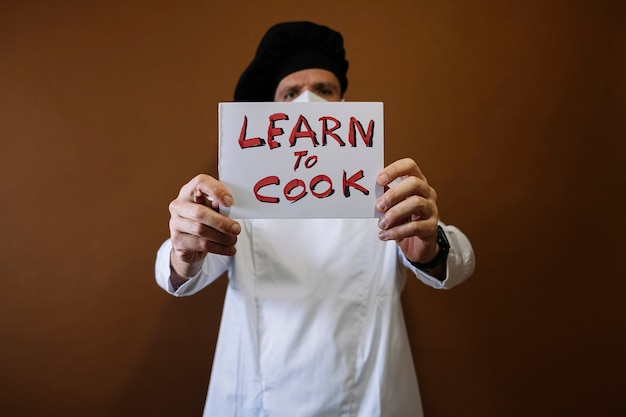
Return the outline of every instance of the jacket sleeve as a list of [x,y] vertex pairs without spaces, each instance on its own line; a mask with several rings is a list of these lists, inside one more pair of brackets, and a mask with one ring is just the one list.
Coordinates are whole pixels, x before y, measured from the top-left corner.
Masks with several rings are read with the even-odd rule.
[[446,261],[447,265],[446,277],[443,281],[431,276],[412,265],[399,249],[404,265],[413,272],[418,279],[427,285],[437,289],[449,289],[463,282],[471,276],[475,268],[475,262],[474,251],[468,238],[455,226],[447,225],[440,223],[447,237],[450,246],[450,250]]
[[158,285],[170,294],[178,297],[192,295],[206,287],[218,278],[231,267],[232,257],[212,254],[208,254],[205,258],[203,265],[199,272],[175,290],[170,280],[170,253],[172,249],[171,241],[168,239],[162,244],[157,253],[155,265],[155,277]]

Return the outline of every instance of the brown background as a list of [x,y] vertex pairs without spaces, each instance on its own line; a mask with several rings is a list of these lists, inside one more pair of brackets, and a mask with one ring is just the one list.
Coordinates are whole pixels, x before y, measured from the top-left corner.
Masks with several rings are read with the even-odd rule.
[[233,86],[266,29],[277,21],[311,19],[343,31],[351,65],[348,99],[386,102],[387,163],[403,156],[413,156],[438,191],[442,219],[461,227],[473,241],[478,262],[474,278],[452,291],[435,291],[409,279],[403,300],[427,415],[431,417],[470,416],[626,416],[624,392],[626,334],[623,195],[626,81],[625,9],[622,1],[531,0],[497,1],[320,1],[304,5],[299,2],[121,1],[5,1],[0,2],[0,174],[1,182],[0,409],[4,416],[199,416],[203,405],[226,280],[193,297],[175,300],[156,287],[153,276],[154,252],[167,236],[168,204],[183,183],[199,172],[216,173],[216,103],[231,99]]

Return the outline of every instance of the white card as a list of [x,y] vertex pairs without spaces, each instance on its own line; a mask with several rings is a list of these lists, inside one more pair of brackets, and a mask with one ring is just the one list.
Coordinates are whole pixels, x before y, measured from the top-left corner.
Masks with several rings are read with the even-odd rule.
[[325,102],[291,103],[269,102],[257,103],[234,102],[219,104],[219,178],[233,193],[234,205],[221,211],[233,218],[357,218],[379,217],[374,204],[383,192],[383,188],[376,183],[376,176],[384,168],[384,133],[383,102]]

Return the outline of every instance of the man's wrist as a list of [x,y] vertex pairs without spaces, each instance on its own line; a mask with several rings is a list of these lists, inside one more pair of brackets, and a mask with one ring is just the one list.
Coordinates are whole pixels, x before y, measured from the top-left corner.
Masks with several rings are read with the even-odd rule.
[[170,282],[174,290],[175,291],[185,283],[190,279],[186,278],[179,275],[176,271],[172,264],[170,262]]
[[175,290],[177,289],[194,276],[199,273],[202,268],[204,258],[192,263],[185,262],[176,256],[176,251],[172,248],[170,255],[170,281]]
[[421,270],[426,270],[426,271],[435,269],[439,267],[446,262],[449,251],[450,246],[444,231],[442,227],[438,225],[438,230],[437,241],[438,251],[436,256],[430,262],[424,263],[409,261],[413,266]]

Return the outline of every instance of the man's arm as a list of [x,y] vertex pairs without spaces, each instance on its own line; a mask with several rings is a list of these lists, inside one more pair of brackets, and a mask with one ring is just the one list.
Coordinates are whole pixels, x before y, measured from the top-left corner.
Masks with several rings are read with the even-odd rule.
[[[379,220],[380,231],[378,236],[382,240],[395,240],[409,263],[417,269],[442,282],[447,279],[447,259],[449,255],[447,237],[444,229],[439,227],[439,221],[436,191],[429,185],[427,180],[414,160],[407,158],[395,162],[384,168],[377,177],[377,183],[387,188],[392,182],[398,182],[393,186],[388,188],[382,196],[378,199],[376,207],[382,214]],[[442,241],[441,231],[446,242]]]
[[191,295],[201,290],[210,284],[222,275],[230,267],[233,258],[229,256],[211,254],[207,254],[200,269],[196,275],[186,278],[177,277],[170,262],[170,255],[172,251],[172,243],[170,238],[162,244],[157,253],[155,265],[155,277],[159,286],[169,293],[175,296],[186,296]]
[[[182,187],[176,199],[170,203],[169,208],[171,216],[169,222],[170,238],[160,250],[157,261],[157,281],[163,273],[165,259],[167,255],[168,269],[168,291],[174,292],[192,278],[201,274],[206,255],[210,253],[219,255],[232,256],[236,253],[235,245],[238,234],[242,231],[239,223],[219,213],[219,206],[230,207],[234,201],[228,189],[220,182],[214,178],[207,175],[198,175]],[[166,245],[170,248],[167,254],[161,253]]]
[[443,274],[435,274],[429,270],[424,268],[419,268],[402,255],[405,266],[415,274],[421,281],[434,288],[441,289],[449,289],[463,282],[470,277],[475,268],[475,262],[474,251],[468,238],[456,227],[451,225],[447,225],[440,222],[439,224],[448,241],[449,248],[444,264],[439,267],[443,269]]
[[241,230],[239,223],[219,213],[219,206],[230,207],[233,202],[232,196],[226,187],[216,179],[207,175],[198,175],[182,187],[177,198],[170,203],[169,208],[171,215],[169,224],[172,246],[170,260],[176,281],[181,282],[198,273],[207,253],[212,253],[231,256],[235,254],[235,245],[237,237]]

